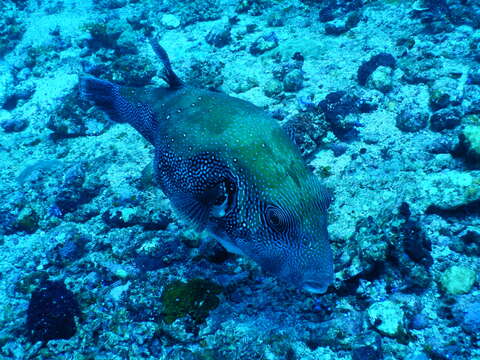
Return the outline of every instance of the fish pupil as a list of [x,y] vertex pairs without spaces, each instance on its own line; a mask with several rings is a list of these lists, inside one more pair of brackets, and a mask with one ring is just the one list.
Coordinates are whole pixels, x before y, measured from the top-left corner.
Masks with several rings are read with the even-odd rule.
[[269,227],[278,232],[283,232],[287,229],[286,219],[283,213],[282,214],[282,209],[272,205],[269,205],[266,210],[266,221],[269,226]]
[[227,198],[228,197],[224,194],[219,195],[215,202],[215,205],[222,205],[224,203]]
[[278,225],[280,224],[280,220],[278,216],[275,214],[271,214],[270,217],[270,222],[274,225]]

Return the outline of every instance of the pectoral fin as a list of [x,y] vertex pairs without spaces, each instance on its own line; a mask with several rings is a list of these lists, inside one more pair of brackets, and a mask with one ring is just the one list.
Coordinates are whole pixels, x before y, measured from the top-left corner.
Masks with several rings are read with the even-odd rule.
[[207,189],[203,192],[195,194],[184,192],[175,193],[171,197],[173,204],[182,215],[195,224],[198,228],[203,229],[208,221],[209,216],[218,217],[224,217],[228,204],[228,195],[223,181]]

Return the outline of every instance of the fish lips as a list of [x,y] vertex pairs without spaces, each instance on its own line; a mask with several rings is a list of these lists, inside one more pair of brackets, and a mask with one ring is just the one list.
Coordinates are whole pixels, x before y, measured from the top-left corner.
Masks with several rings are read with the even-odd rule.
[[324,294],[332,283],[334,281],[326,281],[310,280],[306,280],[303,282],[302,289],[306,291],[313,294]]

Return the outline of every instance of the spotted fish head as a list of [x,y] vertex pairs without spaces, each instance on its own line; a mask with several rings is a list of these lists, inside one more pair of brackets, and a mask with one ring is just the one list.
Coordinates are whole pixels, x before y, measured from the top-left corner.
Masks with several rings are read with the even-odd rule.
[[232,240],[227,248],[233,244],[235,252],[246,255],[261,265],[264,270],[294,285],[312,293],[324,293],[333,281],[333,263],[327,228],[327,208],[330,201],[329,193],[312,174],[305,179],[296,187],[286,187],[279,191],[262,193],[240,188],[237,201],[237,211],[234,210],[225,217],[231,217],[226,227],[229,231]]
[[260,115],[251,115],[253,125],[248,123],[248,115],[234,125],[231,138],[226,136],[228,129],[223,132],[223,138],[228,138],[228,145],[223,152],[217,152],[228,169],[230,174],[226,193],[220,200],[220,210],[216,207],[212,213],[214,225],[209,228],[229,251],[245,255],[261,265],[264,270],[310,292],[317,293],[324,293],[333,280],[333,264],[327,229],[327,209],[331,198],[330,193],[321,182],[306,166],[295,146],[273,119]]
[[282,278],[310,292],[317,293],[324,293],[333,280],[333,268],[332,255],[328,238],[326,209],[329,201],[327,193],[313,176],[308,178],[308,183],[304,183],[296,194],[291,188],[279,193],[274,198],[263,201],[263,205],[259,210],[260,223],[253,235],[256,239],[262,239],[255,248],[257,260],[264,268]]

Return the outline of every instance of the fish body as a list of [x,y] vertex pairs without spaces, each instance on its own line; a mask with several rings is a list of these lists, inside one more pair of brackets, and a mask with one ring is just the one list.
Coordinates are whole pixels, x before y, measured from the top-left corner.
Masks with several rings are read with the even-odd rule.
[[155,148],[154,168],[156,180],[179,213],[200,229],[206,229],[229,251],[250,257],[268,271],[311,292],[324,293],[333,280],[333,264],[327,229],[327,209],[330,198],[329,193],[305,165],[297,148],[273,118],[249,102],[220,93],[184,85],[174,73],[164,50],[157,45],[156,50],[165,65],[165,79],[170,87],[135,89],[124,88],[96,78],[81,78],[81,89],[83,96],[105,110],[114,121],[131,123]]

